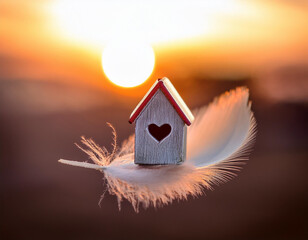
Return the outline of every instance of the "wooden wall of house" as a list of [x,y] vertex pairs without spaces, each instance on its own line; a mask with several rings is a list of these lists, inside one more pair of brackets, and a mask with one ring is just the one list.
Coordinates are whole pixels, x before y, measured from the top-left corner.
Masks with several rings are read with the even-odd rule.
[[[160,89],[158,90],[140,114],[136,120],[135,151],[135,164],[180,164],[186,159],[186,137],[187,127],[181,118]],[[151,124],[155,124],[160,127],[164,124],[169,124],[171,127],[171,134],[159,142],[149,133],[148,126]]]

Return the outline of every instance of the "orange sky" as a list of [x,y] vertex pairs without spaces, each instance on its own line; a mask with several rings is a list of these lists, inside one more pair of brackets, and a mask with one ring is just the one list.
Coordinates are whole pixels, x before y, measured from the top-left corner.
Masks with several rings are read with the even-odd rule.
[[[142,31],[138,28],[141,33],[145,32],[152,42],[156,56],[156,65],[151,78],[164,76],[175,77],[188,77],[194,74],[201,74],[217,76],[235,76],[248,75],[278,65],[300,63],[305,63],[308,57],[308,5],[301,1],[242,1],[238,0],[228,1],[220,1],[221,5],[205,5],[198,9],[197,0],[186,10],[186,2],[168,1],[167,9],[163,11],[165,18],[160,22],[153,17],[146,17],[144,25],[149,27]],[[75,1],[51,1],[32,1],[8,0],[1,3],[0,42],[1,71],[0,79],[22,79],[72,81],[106,87],[112,86],[102,73],[101,64],[101,53],[105,44],[103,32],[108,30],[109,22],[98,14],[95,25],[90,20],[81,26],[76,23],[78,32],[70,25],[76,16],[70,15],[67,20],[56,15]],[[93,1],[84,1],[88,5],[81,5],[81,11],[83,19],[101,12],[99,8],[92,12],[94,8],[85,9],[82,13],[82,6],[97,4]],[[131,11],[139,10],[141,18],[144,5],[134,1],[129,4]],[[116,22],[121,24],[121,14],[123,1],[117,1],[119,13],[115,12]],[[152,7],[153,13],[163,7],[163,3],[156,1]],[[178,10],[181,15],[168,10],[168,4]],[[110,18],[110,29],[114,30],[113,20]],[[139,11],[133,20],[138,21]],[[92,28],[88,29],[86,24],[91,24]]]

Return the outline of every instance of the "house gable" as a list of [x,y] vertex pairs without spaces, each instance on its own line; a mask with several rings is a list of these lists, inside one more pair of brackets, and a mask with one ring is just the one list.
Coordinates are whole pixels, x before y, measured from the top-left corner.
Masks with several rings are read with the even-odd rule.
[[193,122],[194,118],[191,112],[172,84],[167,77],[162,79],[158,79],[139,103],[132,113],[129,120],[129,123],[133,123],[138,117],[143,110],[148,104],[149,102],[158,90],[161,90],[170,103],[174,108],[178,114],[185,123],[185,124],[189,126]]

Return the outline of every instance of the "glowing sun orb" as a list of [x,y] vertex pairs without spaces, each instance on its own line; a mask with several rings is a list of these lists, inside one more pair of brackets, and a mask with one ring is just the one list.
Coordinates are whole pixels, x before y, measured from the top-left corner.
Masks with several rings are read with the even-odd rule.
[[155,55],[152,47],[148,44],[136,40],[132,41],[123,40],[123,41],[112,42],[105,47],[103,51],[102,58],[102,64],[103,70],[108,79],[113,83],[119,86],[124,87],[134,87],[139,85],[146,81],[151,74],[154,68],[155,62]]

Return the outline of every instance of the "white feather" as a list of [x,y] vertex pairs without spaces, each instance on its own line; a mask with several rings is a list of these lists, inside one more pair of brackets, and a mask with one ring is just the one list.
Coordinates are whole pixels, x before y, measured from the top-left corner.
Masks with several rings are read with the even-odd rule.
[[196,118],[194,124],[188,129],[187,150],[187,163],[191,164],[197,167],[205,167],[209,165],[214,164],[226,159],[236,152],[245,142],[248,138],[249,134],[254,134],[255,122],[251,110],[251,106],[248,102],[249,93],[247,88],[238,88],[229,92],[228,92],[216,99],[210,105],[199,110],[196,114]]
[[[96,164],[87,165],[83,163],[76,164],[76,162],[65,160],[60,160],[62,163],[97,169],[104,172],[109,193],[117,196],[119,205],[123,198],[131,202],[137,212],[141,203],[145,208],[151,205],[155,206],[167,204],[171,202],[175,199],[186,199],[188,195],[198,195],[202,194],[204,188],[212,189],[212,185],[226,181],[235,175],[234,170],[239,170],[239,164],[248,159],[248,154],[255,137],[256,129],[256,124],[248,100],[249,94],[247,88],[238,88],[222,95],[207,107],[202,108],[195,113],[195,121],[188,130],[187,145],[187,160],[183,165],[163,166],[141,166],[133,164],[134,158],[134,137],[132,136],[124,142],[118,152],[113,151],[109,154],[105,148],[100,148],[90,139],[83,138],[82,141],[88,148],[86,150],[82,148]],[[116,135],[114,130],[114,148],[116,141]]]

